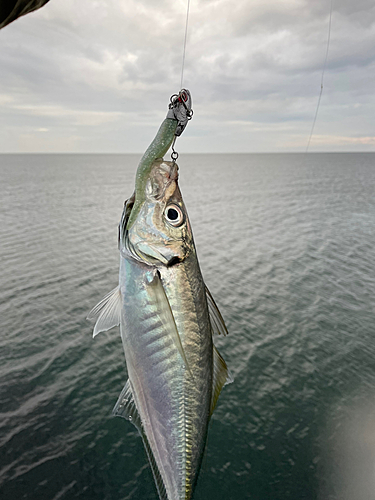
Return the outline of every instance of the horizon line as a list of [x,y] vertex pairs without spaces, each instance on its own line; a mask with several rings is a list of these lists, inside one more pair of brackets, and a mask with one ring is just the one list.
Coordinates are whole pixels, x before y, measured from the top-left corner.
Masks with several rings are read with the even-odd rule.
[[[237,155],[260,154],[298,154],[302,155],[321,154],[370,154],[375,153],[375,150],[371,151],[357,151],[353,150],[347,151],[326,151],[321,151],[264,151],[242,152],[199,152],[193,153],[189,152],[179,152],[180,156],[183,155]],[[66,154],[67,155],[143,155],[145,152],[85,152],[63,151],[41,151],[37,152],[33,151],[12,152],[0,152],[0,155],[51,155],[55,154],[62,155]]]

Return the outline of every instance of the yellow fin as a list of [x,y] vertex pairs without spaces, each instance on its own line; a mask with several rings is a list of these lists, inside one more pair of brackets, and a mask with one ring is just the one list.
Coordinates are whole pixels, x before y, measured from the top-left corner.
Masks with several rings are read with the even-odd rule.
[[224,360],[214,345],[213,348],[213,382],[211,402],[210,415],[211,416],[215,408],[221,391],[224,385],[234,382],[230,373]]
[[228,333],[224,320],[207,286],[205,286],[207,301],[211,325],[212,326],[213,334],[219,334],[217,335],[223,334],[225,337]]

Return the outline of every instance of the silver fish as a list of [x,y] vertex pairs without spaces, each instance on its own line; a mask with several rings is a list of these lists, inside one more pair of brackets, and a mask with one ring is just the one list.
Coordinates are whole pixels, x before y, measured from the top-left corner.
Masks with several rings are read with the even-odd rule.
[[[89,318],[97,318],[93,336],[119,324],[129,377],[113,410],[113,414],[131,420],[141,434],[153,473],[160,500],[189,500],[192,496],[200,468],[206,441],[208,425],[222,387],[232,380],[225,362],[213,344],[213,334],[227,333],[223,319],[202,278],[187,212],[178,185],[178,168],[176,162],[168,162],[156,156],[169,147],[176,129],[176,123],[163,123],[161,129],[138,166],[135,194],[126,202],[119,228],[120,267],[118,287],[107,295],[90,313]],[[165,119],[179,123],[174,117]]]

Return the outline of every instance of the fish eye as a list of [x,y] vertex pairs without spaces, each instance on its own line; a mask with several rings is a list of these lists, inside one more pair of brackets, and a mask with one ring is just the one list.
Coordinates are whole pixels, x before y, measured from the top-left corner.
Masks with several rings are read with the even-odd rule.
[[165,217],[168,223],[175,227],[176,227],[180,226],[183,222],[184,221],[184,217],[183,213],[181,209],[178,205],[173,204],[168,206],[165,211]]

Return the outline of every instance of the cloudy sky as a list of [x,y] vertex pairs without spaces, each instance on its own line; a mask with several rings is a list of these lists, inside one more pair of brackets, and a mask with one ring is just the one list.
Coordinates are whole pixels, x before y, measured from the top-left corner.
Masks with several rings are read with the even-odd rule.
[[[180,83],[187,0],[51,0],[45,7],[14,22],[0,31],[0,152],[143,152],[165,116],[170,95],[179,91]],[[305,151],[316,108],[327,45],[330,0],[191,0],[183,86],[191,90],[195,116],[177,143],[180,152],[257,152]],[[375,0],[333,0],[331,41],[320,108],[309,151],[370,151],[375,149]]]

